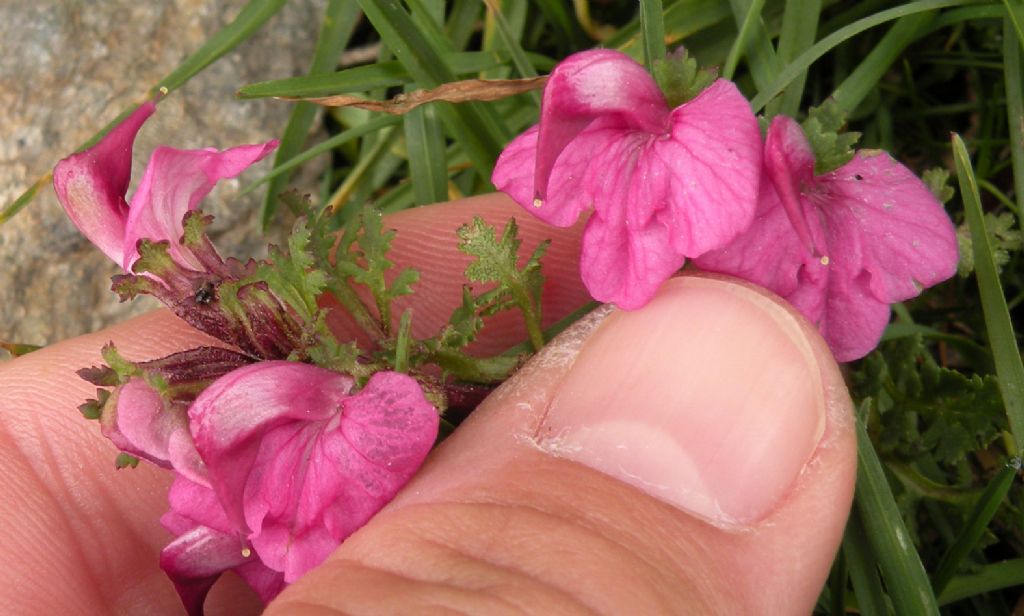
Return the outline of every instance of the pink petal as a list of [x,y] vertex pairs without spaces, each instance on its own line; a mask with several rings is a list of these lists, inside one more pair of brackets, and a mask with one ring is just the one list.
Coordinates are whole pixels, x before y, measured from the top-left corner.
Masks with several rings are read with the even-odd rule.
[[655,82],[643,67],[621,52],[605,49],[597,49],[573,54],[561,62],[550,75],[543,95],[535,173],[535,196],[543,200],[547,197],[548,180],[557,159],[567,145],[595,119],[601,118],[614,123],[619,128],[655,134],[665,133],[668,129],[667,119],[668,109],[663,95]]
[[[893,160],[887,153],[878,151],[859,151],[851,161],[834,171],[818,178],[819,189],[809,195],[813,202],[819,203],[822,216],[838,240],[854,233],[859,239],[859,269],[870,275],[867,283],[874,299],[889,304],[915,297],[924,289],[952,277],[959,259],[955,229],[944,209],[924,183],[906,167]],[[830,246],[830,251],[837,252],[837,246]]]
[[125,197],[131,177],[132,149],[135,138],[143,123],[154,113],[156,105],[153,100],[142,105],[92,147],[63,159],[53,170],[54,187],[59,201],[76,227],[107,256],[119,263],[123,262],[124,248],[124,232],[128,211]]
[[694,99],[672,111],[672,137],[654,141],[638,169],[637,181],[647,185],[648,199],[660,221],[668,227],[673,247],[679,254],[691,258],[723,246],[749,227],[756,207],[760,184],[762,157],[760,131],[748,102],[730,81],[717,80]]
[[627,310],[637,309],[645,305],[654,295],[662,283],[683,266],[684,258],[675,254],[670,245],[667,231],[664,226],[656,222],[650,222],[642,228],[632,227],[619,223],[610,223],[595,215],[589,219],[583,236],[581,259],[581,275],[584,283],[594,299],[604,302],[613,302],[620,308]]
[[[589,64],[582,61],[547,86],[544,101],[552,100],[538,128],[531,129],[513,141],[500,158],[493,177],[496,186],[544,221],[561,227],[573,224],[582,212],[592,208],[596,213],[585,232],[581,269],[585,285],[595,298],[636,309],[646,303],[660,284],[684,263],[684,259],[725,245],[749,226],[754,214],[760,181],[761,145],[759,129],[748,102],[731,83],[720,80],[664,118],[654,109],[651,78],[631,60],[623,64],[619,53],[610,53]],[[607,100],[594,96],[602,104],[586,105],[592,100],[582,95],[605,81],[614,82],[615,88]],[[629,67],[621,82],[601,72],[606,67]],[[544,201],[534,201],[534,186],[547,185]],[[622,83],[644,84],[631,90]]]
[[772,183],[766,177],[762,183],[755,217],[749,229],[721,249],[710,251],[694,259],[694,263],[703,270],[730,274],[763,286],[786,298],[796,291],[801,282],[800,275],[811,255],[795,233],[789,217]]
[[826,309],[819,328],[837,361],[846,362],[861,358],[866,355],[877,346],[890,318],[890,307],[888,303],[877,300],[869,290],[865,276],[854,278],[833,275],[829,279]]
[[186,409],[182,405],[170,404],[165,405],[158,392],[141,379],[136,378],[117,388],[104,408],[101,420],[101,432],[121,450],[167,468],[174,467],[197,481],[204,482],[205,471],[195,449],[187,423]]
[[308,365],[267,361],[237,370],[219,380],[198,397],[190,410],[193,433],[214,487],[230,519],[249,529],[249,538],[264,565],[283,572],[289,582],[322,561],[340,542],[386,504],[419,466],[436,438],[438,417],[415,380],[402,374],[376,373],[361,392],[350,397],[351,377]]
[[[210,470],[214,484],[225,510],[240,528],[245,525],[243,486],[258,455],[262,434],[273,426],[295,419],[310,421],[324,420],[338,412],[340,401],[348,395],[355,382],[351,377],[293,362],[267,361],[235,370],[216,381],[195,400],[189,410],[191,431],[201,455],[208,464],[216,457],[216,462]],[[231,455],[223,458],[225,450],[231,450]]]
[[794,120],[786,116],[776,116],[770,125],[765,144],[765,169],[776,190],[793,228],[808,252],[818,257],[824,255],[824,248],[814,240],[807,218],[808,214],[799,204],[802,187],[812,184],[814,179],[815,156],[800,125]]
[[172,580],[189,614],[202,614],[202,605],[208,591],[224,571],[233,570],[245,579],[267,603],[285,587],[283,575],[266,567],[252,550],[246,551],[247,546],[242,529],[233,525],[224,512],[213,490],[177,475],[168,495],[171,508],[161,519],[163,526],[177,537],[161,553],[160,565]]
[[123,266],[127,271],[138,257],[136,247],[138,240],[145,238],[154,241],[170,241],[172,255],[176,261],[201,269],[192,257],[184,254],[178,244],[183,232],[182,220],[186,213],[197,208],[200,202],[213,188],[219,180],[233,178],[269,154],[277,145],[277,140],[261,144],[240,146],[222,151],[213,149],[193,150],[182,150],[166,147],[157,148],[152,155],[138,189],[132,199],[125,229]]

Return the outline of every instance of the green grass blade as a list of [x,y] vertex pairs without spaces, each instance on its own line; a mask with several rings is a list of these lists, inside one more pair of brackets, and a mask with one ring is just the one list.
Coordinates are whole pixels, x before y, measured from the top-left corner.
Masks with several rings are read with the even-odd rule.
[[[437,41],[444,38],[439,29],[414,21],[397,0],[357,0],[370,21],[378,31],[383,42],[391,49],[419,86],[428,88],[456,80],[454,75],[441,54],[445,47]],[[436,107],[447,129],[462,145],[482,177],[489,177],[499,152],[508,140],[500,120],[491,108],[477,103],[467,103],[456,106],[440,103]]]
[[398,131],[393,128],[382,129],[374,142],[368,144],[364,143],[358,157],[358,161],[329,199],[325,207],[336,213],[342,211],[342,219],[348,220],[355,212],[355,208],[345,206],[362,183],[368,179],[372,179],[375,168],[379,161],[386,156],[399,135]]
[[[1022,77],[1021,49],[1024,44],[1024,36],[1018,33],[1010,19],[1004,19],[1003,51],[1004,63],[1005,90],[1007,99],[1008,129],[1013,172],[1014,188],[1016,200],[1016,212],[1019,218],[1024,209],[1024,85]],[[1017,32],[1020,39],[1011,35]],[[1023,224],[1018,220],[1018,228]]]
[[1019,2],[1012,2],[1009,0],[1001,0],[1006,10],[1006,14],[1018,41],[1023,48],[1024,46],[1024,6],[1021,6]]
[[[284,5],[285,0],[250,0],[233,21],[211,37],[201,47],[182,62],[178,67],[147,91],[146,100],[150,99],[164,88],[169,92],[175,90],[212,63],[230,51],[257,31]],[[29,204],[42,186],[46,185],[52,178],[49,171],[0,212],[0,224],[4,223]],[[97,142],[108,132],[126,118],[139,106],[136,104],[123,111],[114,119],[84,143],[77,147],[75,151],[86,149]]]
[[816,61],[835,47],[862,32],[890,21],[896,20],[906,16],[938,9],[969,4],[971,0],[919,0],[867,16],[839,29],[822,39],[787,65],[780,73],[771,86],[760,91],[751,103],[755,112],[761,110],[766,104],[780,93],[802,73]]
[[871,91],[875,90],[885,73],[892,64],[919,35],[925,30],[937,14],[933,11],[904,16],[898,20],[874,47],[868,55],[856,68],[836,89],[832,95],[840,108],[849,113],[853,111]]
[[[400,86],[415,80],[399,61],[387,61],[369,65],[359,66],[327,74],[309,75],[246,85],[239,89],[237,95],[243,99],[286,96],[301,97],[323,96],[351,92],[361,92],[373,89]],[[471,74],[506,65],[509,61],[509,54],[501,52],[456,52],[442,54],[443,59],[455,75]],[[540,56],[530,54],[529,59],[535,63]]]
[[959,135],[954,134],[952,139],[954,159],[966,218],[970,229],[975,259],[975,269],[990,346],[993,353],[1000,390],[1017,450],[1013,455],[1020,455],[1024,450],[1024,367],[1017,345],[1010,314],[994,260],[988,232],[986,228],[977,184],[966,147]]
[[[505,47],[511,55],[513,64],[521,77],[536,77],[538,73],[529,61],[528,57],[519,42],[518,37],[514,34],[510,25],[500,9],[492,0],[484,0],[489,12],[493,16],[496,29],[499,37]],[[540,94],[534,90],[531,94],[538,106],[540,105]]]
[[649,72],[653,72],[653,67],[656,62],[662,60],[666,54],[664,22],[664,13],[662,0],[640,0],[640,26],[643,45],[643,56],[645,65]]
[[[348,0],[330,0],[326,9],[314,50],[314,54],[310,69],[310,74],[320,74],[333,71],[341,53],[347,45],[359,17],[359,7]],[[297,155],[304,145],[319,108],[315,104],[299,102],[295,104],[280,140],[280,144],[275,154],[274,163],[275,167]],[[261,225],[265,232],[274,216],[279,202],[278,195],[286,189],[292,173],[283,173],[270,181],[261,207]]]
[[937,615],[938,609],[928,578],[903,521],[880,462],[862,421],[858,417],[857,424],[858,458],[857,483],[855,503],[896,613],[922,616]]
[[247,193],[261,185],[289,171],[319,155],[328,152],[349,142],[374,132],[396,125],[402,120],[399,116],[383,115],[344,131],[300,153],[276,166],[269,172],[258,180],[243,189],[242,194]]
[[464,50],[468,44],[475,31],[480,15],[480,5],[479,0],[455,0],[448,14],[448,19],[445,25],[445,35],[451,41],[454,48],[458,50]]
[[[778,44],[777,55],[779,63],[784,66],[813,45],[819,25],[822,0],[786,0]],[[768,106],[768,117],[780,114],[796,117],[803,95],[807,74],[806,70],[797,75],[792,82],[786,87],[781,96]]]
[[[731,14],[727,3],[719,0],[677,0],[664,10],[663,23],[667,40],[677,41],[708,28],[729,18]],[[603,46],[620,50],[637,59],[642,59],[642,49],[639,17],[624,26],[603,42]]]
[[842,552],[860,612],[864,616],[887,616],[888,610],[885,595],[878,572],[878,564],[873,552],[858,511],[854,509],[850,514],[842,544]]
[[938,600],[942,606],[979,594],[1017,586],[1024,585],[1024,558],[1018,558],[982,566],[977,572],[960,576],[953,578]]
[[981,538],[989,523],[1000,507],[1020,469],[1020,462],[1006,465],[990,482],[972,510],[963,529],[956,540],[943,557],[932,576],[932,586],[934,594],[941,595],[953,577],[960,565]]
[[[740,57],[748,47],[756,24],[760,19],[760,15],[766,0],[754,0],[747,4],[743,16],[737,15],[739,30],[726,59],[722,72],[722,77],[732,81]],[[741,1],[733,2],[734,10],[744,10],[737,5],[745,4]]]
[[733,13],[734,19],[739,30],[739,36],[743,37],[742,46],[739,50],[745,53],[751,76],[758,90],[770,87],[777,77],[779,71],[778,60],[761,16],[764,0],[729,0]]
[[212,37],[173,71],[150,90],[150,95],[154,95],[162,88],[172,91],[184,84],[193,76],[230,51],[253,34],[285,4],[285,0],[251,0],[231,23]]
[[0,226],[6,222],[32,201],[39,190],[49,185],[52,180],[52,172],[48,172],[39,178],[25,191],[10,204],[0,212]]
[[412,184],[415,204],[427,204],[445,201],[448,195],[447,184],[448,180],[445,142],[440,121],[434,108],[430,106],[420,106],[404,116],[404,130],[410,177]]
[[584,48],[591,44],[569,10],[570,3],[565,0],[532,0],[534,4],[541,10],[546,20],[560,30],[565,40],[573,49]]

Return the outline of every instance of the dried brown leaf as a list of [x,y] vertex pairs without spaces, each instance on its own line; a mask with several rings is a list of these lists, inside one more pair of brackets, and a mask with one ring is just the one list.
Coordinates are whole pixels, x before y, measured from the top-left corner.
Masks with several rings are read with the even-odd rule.
[[283,100],[309,102],[328,107],[354,107],[397,115],[404,114],[421,105],[433,102],[463,103],[473,101],[492,101],[543,88],[547,80],[547,76],[533,78],[497,80],[472,79],[447,83],[432,89],[418,90],[401,94],[384,101],[373,100],[346,94],[322,97],[279,97]]

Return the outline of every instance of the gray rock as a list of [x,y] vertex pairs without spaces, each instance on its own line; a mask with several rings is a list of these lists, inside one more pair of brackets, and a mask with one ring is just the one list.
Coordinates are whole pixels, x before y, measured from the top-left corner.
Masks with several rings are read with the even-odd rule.
[[[0,0],[0,204],[9,203],[35,180],[134,101],[236,15],[246,0],[170,0],[165,2],[40,0]],[[154,307],[156,302],[144,300],[122,305],[109,289],[111,276],[120,270],[80,235],[65,216],[49,186],[26,209],[0,228],[0,340],[43,345],[98,329]],[[165,99],[136,141],[133,190],[152,149],[162,143],[182,148],[223,147],[263,141],[280,135],[291,109],[287,104],[274,101],[237,101],[234,90],[247,83],[306,73],[324,4],[323,0],[291,0],[260,32]],[[238,198],[239,189],[268,168],[268,160],[236,180],[223,182],[202,207],[217,218],[212,234],[223,254],[242,257],[264,255],[266,239],[258,233],[259,190]]]

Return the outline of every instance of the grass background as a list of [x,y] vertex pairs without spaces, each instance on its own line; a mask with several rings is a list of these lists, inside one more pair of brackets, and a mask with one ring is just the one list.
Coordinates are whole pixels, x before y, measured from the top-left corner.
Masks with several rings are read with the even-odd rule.
[[[735,80],[759,114],[796,116],[830,98],[848,115],[849,129],[862,133],[859,148],[884,148],[917,172],[938,169],[949,172],[946,209],[961,228],[962,275],[895,309],[880,349],[845,370],[858,407],[860,459],[856,502],[843,545],[816,611],[825,614],[1024,614],[1019,585],[1024,584],[1024,515],[1018,458],[1024,445],[1024,370],[1013,324],[1024,308],[1024,284],[1019,219],[1024,203],[1023,3],[942,0],[841,2],[816,0],[328,0],[307,76],[241,86],[239,97],[312,96],[351,93],[375,99],[462,79],[532,77],[546,72],[567,54],[596,46],[619,49],[645,63],[682,44],[703,66],[715,66]],[[258,215],[267,227],[289,216],[290,199],[281,199],[297,166],[324,156],[331,162],[313,202],[335,205],[339,227],[367,203],[385,212],[493,190],[487,178],[504,144],[537,120],[539,97],[535,92],[487,103],[430,104],[402,116],[295,104],[271,173],[249,188],[266,194]],[[252,0],[234,20],[149,92],[171,92],[262,27],[286,0]],[[0,212],[0,223],[17,214],[49,180],[46,176]],[[307,139],[314,128],[324,128],[329,137],[312,145]],[[942,173],[928,175],[938,191]]]

